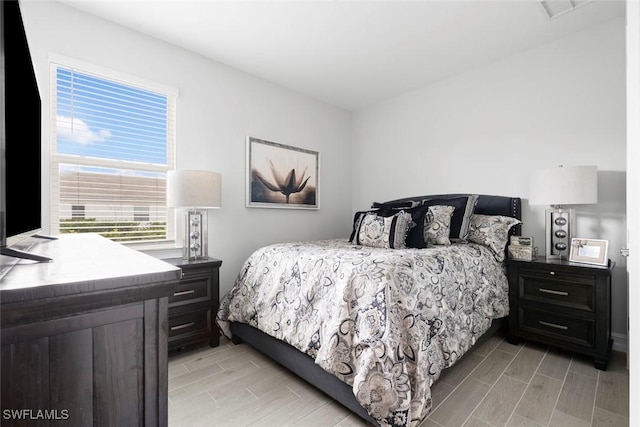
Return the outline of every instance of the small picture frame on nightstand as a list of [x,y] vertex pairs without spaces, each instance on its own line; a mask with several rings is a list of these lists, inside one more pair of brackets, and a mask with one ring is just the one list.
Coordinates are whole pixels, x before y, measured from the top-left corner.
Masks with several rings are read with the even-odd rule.
[[569,261],[574,262],[604,266],[608,264],[608,240],[576,238],[572,238],[570,252]]

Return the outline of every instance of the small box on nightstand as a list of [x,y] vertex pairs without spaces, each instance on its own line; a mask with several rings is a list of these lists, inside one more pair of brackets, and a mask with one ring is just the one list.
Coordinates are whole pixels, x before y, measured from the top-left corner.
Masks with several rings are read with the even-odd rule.
[[517,236],[510,236],[510,243],[507,249],[509,258],[519,260],[531,261],[537,257],[537,247],[533,247],[533,237]]

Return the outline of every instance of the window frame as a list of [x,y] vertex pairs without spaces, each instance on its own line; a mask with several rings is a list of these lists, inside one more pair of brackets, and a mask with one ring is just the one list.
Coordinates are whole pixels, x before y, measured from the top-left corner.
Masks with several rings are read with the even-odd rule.
[[[111,169],[120,169],[146,172],[165,173],[176,169],[176,109],[178,89],[153,82],[142,78],[56,54],[49,54],[50,98],[50,112],[49,116],[50,126],[49,144],[50,148],[49,174],[50,180],[50,210],[49,219],[50,233],[55,234],[60,234],[60,211],[61,207],[60,190],[60,164],[72,164],[87,167],[99,167]],[[59,68],[69,69],[101,79],[130,86],[162,95],[167,97],[167,144],[166,149],[167,161],[166,165],[128,161],[116,159],[87,157],[58,153],[57,128],[57,97],[58,85],[57,72]],[[155,245],[176,242],[175,210],[166,207],[166,234],[165,239],[160,239],[129,241],[122,241],[126,245]]]

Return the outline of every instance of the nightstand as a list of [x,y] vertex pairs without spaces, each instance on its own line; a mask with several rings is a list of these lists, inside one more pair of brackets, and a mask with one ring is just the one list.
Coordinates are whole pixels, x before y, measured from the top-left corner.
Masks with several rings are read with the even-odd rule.
[[192,261],[187,261],[180,258],[163,260],[182,269],[182,277],[170,296],[168,302],[168,347],[170,351],[192,344],[208,340],[210,347],[219,346],[219,331],[215,324],[215,318],[219,304],[219,271],[222,261],[214,258],[208,258]]
[[609,260],[609,266],[600,266],[574,263],[564,260],[547,260],[544,256],[532,261],[507,260],[510,309],[508,336],[508,341],[515,344],[520,338],[534,341],[590,356],[594,359],[594,365],[597,369],[606,370],[612,345],[611,332],[611,272],[615,264]]

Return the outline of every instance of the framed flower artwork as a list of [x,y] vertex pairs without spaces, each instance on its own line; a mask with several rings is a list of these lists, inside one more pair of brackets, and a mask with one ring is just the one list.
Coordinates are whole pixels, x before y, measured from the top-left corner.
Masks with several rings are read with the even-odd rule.
[[246,202],[247,207],[277,208],[310,209],[319,209],[318,185],[319,181],[319,152],[260,139],[248,136],[246,153],[247,177]]

